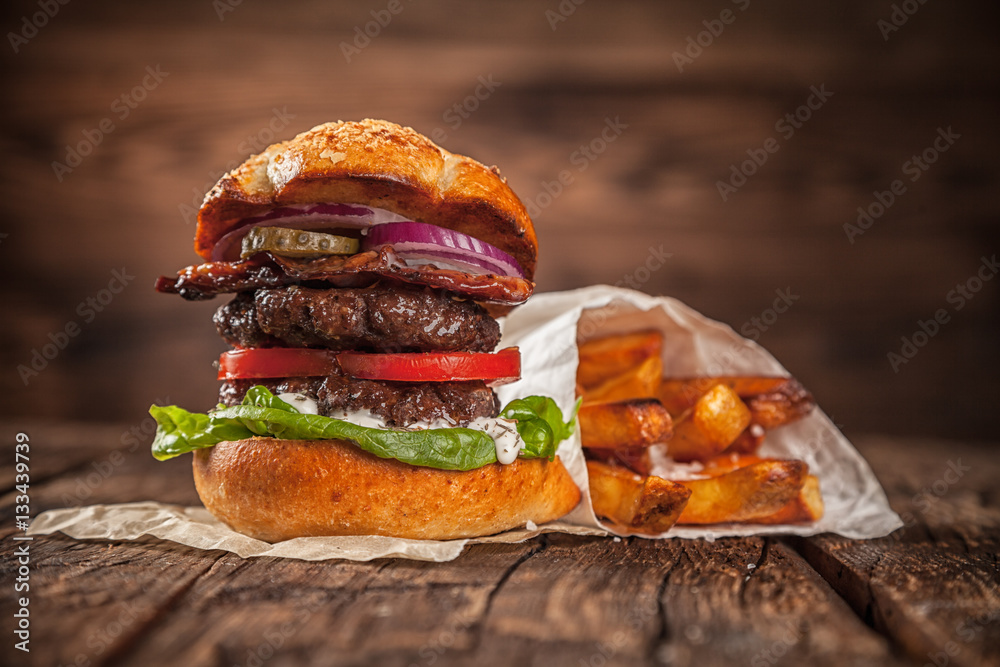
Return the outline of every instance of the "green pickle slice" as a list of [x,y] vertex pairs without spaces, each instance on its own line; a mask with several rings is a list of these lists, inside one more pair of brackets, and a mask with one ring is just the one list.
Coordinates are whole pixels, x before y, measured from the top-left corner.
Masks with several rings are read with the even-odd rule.
[[331,234],[286,228],[261,226],[251,229],[242,242],[241,258],[246,258],[260,252],[267,251],[287,257],[311,257],[325,255],[351,255],[359,252],[360,240]]

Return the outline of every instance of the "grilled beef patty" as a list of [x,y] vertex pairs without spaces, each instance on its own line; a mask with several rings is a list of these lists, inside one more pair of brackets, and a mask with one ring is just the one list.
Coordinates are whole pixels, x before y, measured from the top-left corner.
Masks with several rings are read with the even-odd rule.
[[384,420],[388,427],[403,427],[418,422],[430,422],[441,418],[453,425],[464,425],[476,418],[498,416],[500,408],[495,392],[481,381],[457,382],[428,382],[424,383],[390,382],[354,379],[342,376],[332,376],[323,378],[292,378],[268,380],[234,380],[223,383],[220,389],[219,401],[227,406],[239,404],[248,389],[255,385],[264,385],[273,393],[301,393],[317,401],[319,414],[334,417],[343,417],[345,412],[367,410]]
[[254,293],[243,293],[219,308],[214,317],[218,333],[231,345],[247,348],[283,346],[378,352],[468,351],[491,352],[500,340],[499,324],[478,304],[438,290],[398,285],[378,284],[367,288],[316,289],[298,286],[259,290]]

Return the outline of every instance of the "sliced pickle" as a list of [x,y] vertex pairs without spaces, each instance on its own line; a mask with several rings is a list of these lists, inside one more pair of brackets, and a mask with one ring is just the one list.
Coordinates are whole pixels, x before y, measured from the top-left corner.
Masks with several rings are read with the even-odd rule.
[[351,255],[359,252],[360,240],[331,234],[276,227],[255,227],[244,237],[242,243],[241,258],[246,258],[260,252],[267,251],[287,257],[312,257],[324,255]]

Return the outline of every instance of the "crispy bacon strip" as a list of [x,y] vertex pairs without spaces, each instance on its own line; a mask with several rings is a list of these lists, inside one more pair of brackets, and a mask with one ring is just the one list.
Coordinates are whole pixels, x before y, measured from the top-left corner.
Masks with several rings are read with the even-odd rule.
[[275,287],[308,281],[322,281],[340,287],[368,285],[380,278],[392,278],[406,283],[429,286],[460,294],[481,302],[511,305],[523,303],[533,292],[534,284],[522,278],[492,275],[476,275],[424,266],[410,267],[397,258],[390,247],[367,251],[348,257],[330,256],[313,259],[293,259],[262,253],[240,262],[211,262],[182,269],[176,278],[159,277],[155,290],[165,293],[175,293],[189,300],[210,299],[218,294],[245,291],[260,288]]

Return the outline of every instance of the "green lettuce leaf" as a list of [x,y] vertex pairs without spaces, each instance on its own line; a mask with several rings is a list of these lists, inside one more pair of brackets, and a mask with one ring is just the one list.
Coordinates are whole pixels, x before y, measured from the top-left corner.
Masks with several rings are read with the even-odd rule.
[[554,458],[559,442],[569,438],[575,429],[575,417],[583,399],[578,401],[573,410],[569,421],[564,423],[562,413],[553,399],[541,396],[530,396],[513,400],[501,411],[500,417],[517,421],[516,428],[524,443],[522,455],[528,458]]
[[[494,439],[484,432],[466,428],[449,428],[405,431],[371,428],[328,417],[301,413],[259,384],[248,391],[241,405],[229,407],[220,406],[209,414],[191,413],[175,406],[152,406],[149,413],[157,420],[158,426],[152,449],[154,458],[165,460],[196,449],[211,447],[219,442],[243,439],[255,436],[308,440],[339,439],[352,441],[362,449],[382,458],[393,458],[410,464],[450,470],[471,470],[497,461]],[[516,427],[525,444],[521,457],[553,459],[558,442],[572,435],[574,416],[568,423],[562,422],[562,415],[552,398],[529,397],[511,402],[501,413],[502,418],[517,420]]]

